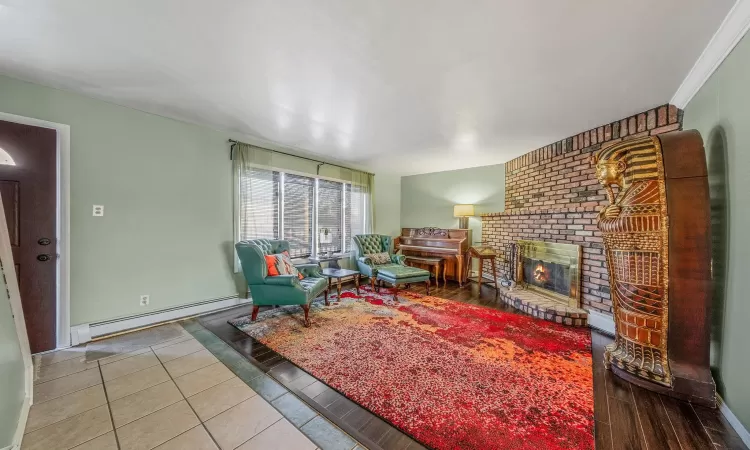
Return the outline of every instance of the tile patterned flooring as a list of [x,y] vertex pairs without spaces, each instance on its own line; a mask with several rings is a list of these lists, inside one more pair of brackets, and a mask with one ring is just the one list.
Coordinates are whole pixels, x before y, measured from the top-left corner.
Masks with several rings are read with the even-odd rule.
[[35,356],[34,404],[31,408],[21,449],[130,450],[207,450],[211,449],[270,450],[363,450],[356,442],[250,363],[226,344],[193,320],[181,324],[174,323],[139,331],[56,352]]

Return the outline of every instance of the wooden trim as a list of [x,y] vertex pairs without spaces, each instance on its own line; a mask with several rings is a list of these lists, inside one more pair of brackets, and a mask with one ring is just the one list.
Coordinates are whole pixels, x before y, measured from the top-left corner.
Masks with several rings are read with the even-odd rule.
[[717,394],[717,404],[721,413],[727,420],[732,427],[737,433],[743,442],[746,446],[750,447],[750,433],[743,425],[740,421],[734,414],[721,396]]
[[750,28],[750,0],[737,0],[704,50],[673,96],[670,103],[683,110],[694,96],[718,68]]
[[69,125],[33,118],[0,112],[0,120],[39,127],[57,130],[57,256],[57,279],[58,283],[57,296],[57,348],[70,347],[70,256],[69,252],[70,232],[70,139],[71,133]]

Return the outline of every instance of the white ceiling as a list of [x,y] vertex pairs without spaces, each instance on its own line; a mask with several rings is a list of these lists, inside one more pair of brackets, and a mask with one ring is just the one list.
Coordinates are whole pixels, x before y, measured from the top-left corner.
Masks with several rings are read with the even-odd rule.
[[312,0],[0,0],[0,73],[80,93],[157,114],[242,133],[372,169],[409,174],[501,163],[538,147],[601,124],[668,102],[733,4],[733,0]]

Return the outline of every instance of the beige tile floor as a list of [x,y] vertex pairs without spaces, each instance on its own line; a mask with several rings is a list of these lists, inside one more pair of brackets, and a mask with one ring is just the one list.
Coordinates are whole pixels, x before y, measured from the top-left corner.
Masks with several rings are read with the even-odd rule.
[[92,343],[86,346],[35,356],[34,404],[31,408],[21,449],[130,450],[207,450],[211,449],[274,450],[314,450],[317,446],[280,414],[274,407],[238,378],[199,342],[176,323]]

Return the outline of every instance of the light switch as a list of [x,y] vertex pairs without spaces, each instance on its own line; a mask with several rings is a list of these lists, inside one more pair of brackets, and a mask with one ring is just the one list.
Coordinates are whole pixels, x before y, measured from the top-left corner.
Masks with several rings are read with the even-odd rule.
[[93,216],[98,217],[100,217],[104,215],[104,206],[102,205],[93,205]]

